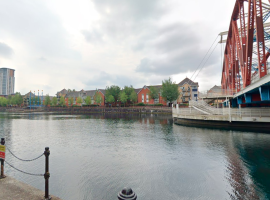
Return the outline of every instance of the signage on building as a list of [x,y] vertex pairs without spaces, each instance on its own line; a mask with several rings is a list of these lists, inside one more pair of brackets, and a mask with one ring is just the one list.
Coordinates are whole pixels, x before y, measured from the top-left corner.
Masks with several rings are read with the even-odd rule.
[[5,157],[5,145],[0,145],[0,159],[3,159],[4,161]]

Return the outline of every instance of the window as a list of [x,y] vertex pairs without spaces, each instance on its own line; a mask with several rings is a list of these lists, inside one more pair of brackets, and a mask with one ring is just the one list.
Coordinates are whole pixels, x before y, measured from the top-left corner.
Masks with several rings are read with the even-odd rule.
[[144,102],[144,94],[142,94],[142,102]]
[[197,94],[194,94],[194,97],[197,97]]
[[146,94],[146,102],[149,102],[148,94]]
[[192,91],[197,91],[197,89],[192,89]]
[[154,99],[154,103],[156,104],[159,103],[159,98],[155,98],[157,99]]

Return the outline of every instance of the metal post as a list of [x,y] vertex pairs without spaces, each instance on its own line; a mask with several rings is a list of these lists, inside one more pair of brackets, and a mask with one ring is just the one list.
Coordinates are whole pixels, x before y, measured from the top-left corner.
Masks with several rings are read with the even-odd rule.
[[239,104],[240,118],[242,116],[241,113],[241,104]]
[[137,195],[135,193],[131,188],[127,187],[128,188],[125,188],[121,191],[119,192],[117,196],[118,198],[118,200],[135,200],[137,199]]
[[[7,177],[4,175],[4,159],[0,159],[1,161],[1,174],[0,179]],[[5,145],[5,138],[1,138],[1,145]]]
[[30,91],[30,111],[31,109],[31,89]]
[[50,154],[49,147],[46,147],[44,152],[45,158],[45,172],[44,176],[45,180],[45,200],[49,200],[52,198],[49,195],[49,179],[50,175],[49,170],[49,156]]
[[228,100],[229,110],[229,122],[231,122],[231,115],[230,104],[230,100]]

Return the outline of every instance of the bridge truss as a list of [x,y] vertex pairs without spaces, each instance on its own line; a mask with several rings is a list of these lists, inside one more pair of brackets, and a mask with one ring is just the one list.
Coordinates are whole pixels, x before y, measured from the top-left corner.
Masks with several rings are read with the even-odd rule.
[[238,92],[251,84],[253,79],[258,78],[262,78],[270,72],[267,60],[270,55],[270,23],[265,23],[270,16],[270,0],[266,3],[262,2],[262,0],[236,0],[232,15],[228,32],[220,34],[222,43],[222,36],[227,34],[226,47],[225,45],[224,55],[221,85],[222,83],[222,89],[229,89]]

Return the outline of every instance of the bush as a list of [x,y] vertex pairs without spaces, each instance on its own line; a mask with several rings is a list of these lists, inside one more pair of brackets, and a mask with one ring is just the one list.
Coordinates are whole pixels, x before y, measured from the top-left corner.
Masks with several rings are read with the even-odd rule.
[[74,104],[73,103],[72,107],[81,107],[81,106]]
[[159,104],[155,104],[155,106],[163,106],[163,104],[161,103],[157,103]]
[[145,106],[145,104],[143,103],[138,103],[134,105],[138,106]]
[[89,105],[81,105],[84,107],[96,107],[100,106],[96,104],[93,104]]

